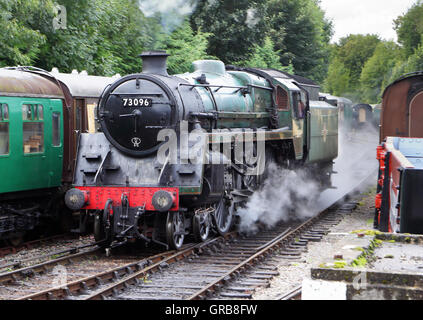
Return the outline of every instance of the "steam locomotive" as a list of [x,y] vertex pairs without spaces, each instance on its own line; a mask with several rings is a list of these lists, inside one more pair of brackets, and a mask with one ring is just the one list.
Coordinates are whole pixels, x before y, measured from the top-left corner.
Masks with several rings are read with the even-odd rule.
[[97,114],[101,132],[80,134],[73,188],[66,193],[65,202],[71,210],[87,210],[95,215],[94,234],[97,241],[104,240],[109,248],[138,240],[161,245],[167,248],[180,249],[185,238],[192,235],[198,241],[205,241],[212,232],[224,235],[230,231],[234,223],[237,210],[260,185],[269,173],[267,169],[271,160],[287,168],[307,167],[317,175],[322,185],[329,187],[333,161],[338,156],[338,109],[319,99],[319,87],[310,80],[279,71],[229,66],[220,61],[206,60],[193,62],[193,72],[174,76],[168,75],[166,66],[167,54],[163,50],[142,53],[143,67],[142,73],[125,76],[108,86],[100,98]]

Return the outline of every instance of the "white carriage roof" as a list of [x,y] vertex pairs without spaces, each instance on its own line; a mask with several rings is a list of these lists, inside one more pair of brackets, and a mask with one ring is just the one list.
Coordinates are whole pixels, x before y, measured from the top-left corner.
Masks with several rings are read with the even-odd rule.
[[88,75],[86,71],[79,73],[75,70],[71,74],[61,73],[55,68],[52,69],[51,74],[66,85],[70,92],[73,97],[82,97],[99,98],[106,86],[112,83],[117,79],[120,78],[120,75],[116,75],[112,77],[92,76]]

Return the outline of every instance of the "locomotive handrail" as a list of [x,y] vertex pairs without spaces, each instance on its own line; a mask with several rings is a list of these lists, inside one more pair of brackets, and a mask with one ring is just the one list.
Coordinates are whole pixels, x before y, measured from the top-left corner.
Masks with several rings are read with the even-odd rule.
[[250,84],[246,86],[228,86],[220,85],[200,84],[194,84],[182,83],[179,85],[184,86],[188,86],[192,89],[196,87],[209,88],[217,88],[217,89],[213,91],[216,92],[223,88],[226,88],[237,89],[235,92],[239,91],[243,89],[245,90],[249,90],[251,88],[256,88],[271,91],[273,91],[273,89],[268,87],[264,87],[264,86]]

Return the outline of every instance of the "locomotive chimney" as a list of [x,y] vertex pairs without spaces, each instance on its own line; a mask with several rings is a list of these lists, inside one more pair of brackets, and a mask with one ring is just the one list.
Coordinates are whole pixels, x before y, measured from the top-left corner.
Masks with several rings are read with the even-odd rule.
[[168,76],[167,69],[167,58],[169,55],[163,50],[159,50],[157,51],[153,51],[143,52],[140,56],[142,59],[143,64],[143,68],[142,73],[151,74],[156,74],[166,76]]

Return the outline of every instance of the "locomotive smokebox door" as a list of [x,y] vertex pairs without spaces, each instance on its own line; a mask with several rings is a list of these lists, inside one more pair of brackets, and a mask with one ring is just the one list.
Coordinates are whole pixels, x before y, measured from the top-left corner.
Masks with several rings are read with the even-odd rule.
[[158,75],[168,77],[166,69],[166,59],[168,55],[162,52],[150,52],[140,55],[143,59],[144,70],[142,74],[135,74],[124,77],[114,83],[104,94],[98,110],[100,122],[105,135],[112,144],[121,151],[131,156],[139,157],[151,155],[158,150],[161,144],[157,139],[160,131],[164,129],[175,129],[178,117],[177,104],[173,93],[168,86]]

